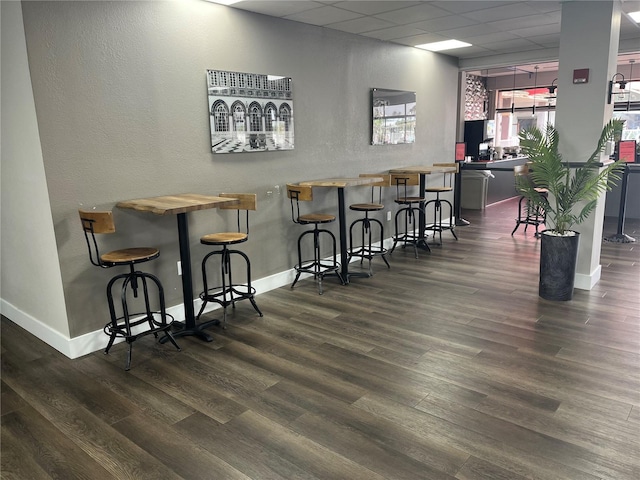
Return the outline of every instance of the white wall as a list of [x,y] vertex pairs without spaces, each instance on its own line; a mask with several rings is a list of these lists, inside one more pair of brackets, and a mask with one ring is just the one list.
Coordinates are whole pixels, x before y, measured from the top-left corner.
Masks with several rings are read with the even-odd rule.
[[69,336],[69,330],[60,269],[45,175],[25,43],[21,6],[19,2],[1,2],[1,171],[1,303],[2,313],[42,337],[47,337],[62,349]]
[[[72,339],[98,330],[109,320],[103,288],[112,273],[90,266],[77,215],[78,206],[112,208],[119,200],[182,192],[209,193],[241,191],[258,193],[258,211],[252,215],[251,238],[243,247],[252,259],[254,279],[265,278],[290,269],[295,263],[295,242],[300,231],[291,221],[287,195],[267,197],[266,192],[277,185],[311,179],[385,171],[392,167],[453,159],[457,110],[457,62],[450,57],[321,28],[236,10],[199,0],[163,2],[26,2],[22,4],[27,48],[45,170]],[[296,138],[294,151],[215,155],[211,154],[205,71],[211,69],[286,75],[293,78]],[[176,270],[178,255],[176,218],[113,209],[118,231],[104,240],[105,247],[150,244],[162,249],[160,259],[145,265],[163,280],[169,306],[182,303],[181,286]],[[371,147],[370,142],[370,91],[372,87],[411,90],[418,92],[417,144]],[[207,249],[199,244],[198,237],[224,225],[228,219],[222,211],[211,210],[189,214],[194,272]],[[336,211],[336,191],[328,190],[315,194],[314,210]],[[368,189],[349,190],[346,201],[364,201]],[[195,291],[202,286],[195,274]]]

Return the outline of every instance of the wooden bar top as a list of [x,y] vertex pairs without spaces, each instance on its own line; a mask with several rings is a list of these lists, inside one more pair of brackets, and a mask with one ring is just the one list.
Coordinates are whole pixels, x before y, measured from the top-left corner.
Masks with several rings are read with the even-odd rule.
[[389,173],[394,174],[407,174],[414,173],[422,174],[445,173],[456,173],[457,171],[456,167],[450,167],[427,165],[418,165],[416,166],[412,166],[396,168],[389,170]]
[[237,199],[233,198],[215,196],[189,193],[179,194],[136,199],[118,202],[116,206],[120,208],[154,213],[158,215],[177,214],[186,213],[192,211],[214,208],[221,204],[228,203],[237,202]]
[[357,177],[353,178],[333,178],[317,180],[305,181],[299,182],[300,185],[305,185],[315,187],[337,187],[342,188],[350,186],[367,185],[384,181],[383,177]]

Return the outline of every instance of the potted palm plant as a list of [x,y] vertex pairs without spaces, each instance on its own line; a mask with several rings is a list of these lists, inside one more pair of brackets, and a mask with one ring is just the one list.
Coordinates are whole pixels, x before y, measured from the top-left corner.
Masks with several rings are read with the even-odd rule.
[[[557,129],[551,124],[547,125],[544,131],[536,127],[523,130],[519,135],[521,152],[530,159],[530,178],[516,177],[516,188],[530,201],[533,208],[541,208],[546,214],[546,229],[541,234],[539,296],[549,300],[572,300],[579,240],[579,233],[573,230],[574,225],[578,225],[588,218],[596,207],[599,196],[605,191],[610,190],[620,177],[621,162],[612,162],[602,166],[601,157],[608,142],[619,138],[624,124],[623,120],[613,119],[604,126],[595,150],[586,162],[572,166],[562,160],[562,156],[559,152],[559,135]],[[545,196],[540,193],[540,187],[548,192]]]

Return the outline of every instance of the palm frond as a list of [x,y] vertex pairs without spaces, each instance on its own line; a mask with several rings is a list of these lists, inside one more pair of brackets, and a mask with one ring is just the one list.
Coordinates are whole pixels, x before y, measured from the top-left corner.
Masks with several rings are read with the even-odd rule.
[[[558,130],[550,123],[542,130],[536,127],[524,130],[519,135],[522,152],[528,157],[531,165],[531,179],[533,183],[517,180],[519,189],[533,204],[544,208],[554,229],[560,234],[585,221],[596,207],[599,196],[611,188],[620,177],[621,162],[616,162],[601,166],[600,159],[609,141],[619,137],[624,124],[623,120],[613,119],[604,126],[595,150],[583,165],[573,168],[564,162],[559,151],[560,140]],[[550,198],[541,197],[534,187],[547,188]]]

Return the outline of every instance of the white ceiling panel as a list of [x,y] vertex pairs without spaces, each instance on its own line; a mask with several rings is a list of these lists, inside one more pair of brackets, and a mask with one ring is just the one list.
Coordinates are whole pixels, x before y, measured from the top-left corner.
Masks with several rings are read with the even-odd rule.
[[421,2],[420,4],[410,7],[400,9],[376,15],[379,18],[398,24],[404,24],[427,20],[434,18],[443,17],[449,15],[449,12],[436,7],[430,4],[430,2]]
[[375,17],[362,17],[347,21],[330,24],[328,27],[334,29],[357,34],[373,31],[396,26],[392,23]]
[[323,7],[325,2],[290,0],[288,1],[251,0],[242,2],[241,9],[272,16],[281,17],[298,13],[305,11]]
[[560,27],[560,18],[552,15],[544,14],[539,14],[537,15],[532,15],[516,18],[506,20],[492,21],[485,24],[490,28],[505,31],[534,27],[539,26],[554,25],[556,30],[559,31]]
[[[558,50],[559,44],[562,0],[465,0],[368,1],[352,0],[341,1],[311,0],[251,0],[238,2],[231,7],[360,35],[384,41],[390,41],[404,45],[413,45],[449,39],[471,42],[474,46],[445,52],[449,56],[457,57],[462,64],[467,60],[474,64],[473,59],[521,51],[539,50],[541,59],[546,60]],[[622,53],[632,52],[640,57],[640,27],[623,14],[621,21],[620,48]],[[640,0],[622,0],[621,5],[624,13],[640,10]],[[527,54],[529,59],[536,55]],[[578,2],[591,0],[572,0]]]
[[366,15],[373,15],[409,7],[419,4],[419,1],[343,1],[334,3],[333,6]]
[[412,27],[419,28],[425,31],[439,32],[472,25],[478,23],[470,19],[460,16],[450,15],[445,17],[441,17],[411,24]]
[[365,35],[372,38],[376,38],[382,40],[393,40],[399,38],[403,38],[424,33],[424,31],[422,30],[405,26],[395,26],[393,27],[387,28],[369,32],[368,31]]
[[362,17],[362,15],[360,14],[331,6],[324,6],[322,7],[305,11],[291,15],[286,15],[284,18],[291,20],[314,25],[321,26]]

